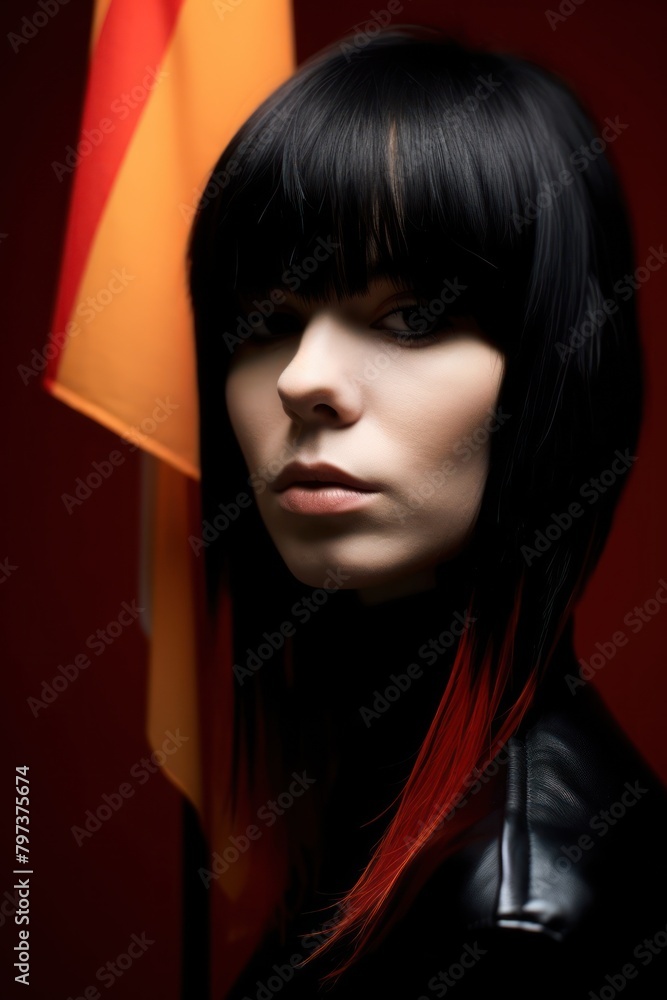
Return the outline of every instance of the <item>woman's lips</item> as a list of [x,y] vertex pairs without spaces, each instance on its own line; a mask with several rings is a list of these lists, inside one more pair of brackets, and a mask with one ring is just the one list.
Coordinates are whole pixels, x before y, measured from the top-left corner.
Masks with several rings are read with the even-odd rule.
[[307,482],[295,482],[277,493],[278,502],[283,509],[297,514],[315,515],[334,514],[359,509],[365,506],[379,494],[373,490],[364,490],[336,482],[309,481]]
[[377,484],[362,480],[348,472],[328,463],[320,461],[309,465],[299,461],[293,461],[284,467],[272,485],[272,489],[277,492],[281,492],[294,485],[309,486],[325,486],[331,484],[355,489],[362,492],[367,491],[376,492]]
[[325,462],[317,462],[311,465],[297,461],[288,464],[281,472],[272,487],[276,494],[278,503],[284,510],[294,513],[309,515],[337,514],[362,508],[380,494],[376,484],[363,481],[349,473]]

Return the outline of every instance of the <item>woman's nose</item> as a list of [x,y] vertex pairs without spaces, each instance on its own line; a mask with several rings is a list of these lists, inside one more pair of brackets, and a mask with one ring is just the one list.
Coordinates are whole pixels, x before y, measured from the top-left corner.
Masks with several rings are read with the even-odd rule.
[[363,364],[359,335],[345,329],[341,321],[328,312],[320,312],[310,320],[301,334],[295,354],[278,378],[277,389],[284,410],[291,419],[303,423],[320,423],[333,426],[346,426],[356,421],[361,413],[361,379],[353,377]]

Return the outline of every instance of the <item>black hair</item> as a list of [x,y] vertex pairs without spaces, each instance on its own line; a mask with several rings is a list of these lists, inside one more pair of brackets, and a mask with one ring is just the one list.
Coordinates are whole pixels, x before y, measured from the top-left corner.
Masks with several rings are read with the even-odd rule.
[[[543,676],[557,639],[602,551],[627,474],[618,474],[592,501],[585,484],[611,468],[618,456],[634,456],[641,418],[642,368],[634,295],[627,286],[619,295],[618,282],[635,267],[632,239],[623,191],[605,148],[607,142],[568,85],[556,75],[514,55],[477,51],[428,26],[400,26],[386,29],[354,52],[339,41],[305,63],[252,114],[222,152],[198,208],[190,244],[190,287],[195,320],[200,401],[203,520],[208,521],[248,483],[248,475],[226,415],[223,388],[227,364],[248,327],[241,296],[254,295],[259,304],[287,284],[319,245],[329,248],[315,269],[294,283],[306,302],[326,301],[364,291],[376,274],[404,283],[429,301],[448,279],[462,289],[454,308],[471,313],[506,357],[498,405],[507,418],[492,439],[489,473],[469,553],[470,599],[477,621],[466,655],[470,661],[469,685],[480,683],[481,665],[490,655],[495,678],[502,676],[504,718],[509,718],[530,678]],[[221,582],[259,602],[276,600],[248,569],[249,551],[285,574],[254,508],[205,550],[211,607],[215,608]],[[274,670],[264,673],[245,709],[248,735],[261,697],[276,699],[286,681]],[[521,640],[507,653],[508,630]],[[237,633],[248,624],[238,617]]]

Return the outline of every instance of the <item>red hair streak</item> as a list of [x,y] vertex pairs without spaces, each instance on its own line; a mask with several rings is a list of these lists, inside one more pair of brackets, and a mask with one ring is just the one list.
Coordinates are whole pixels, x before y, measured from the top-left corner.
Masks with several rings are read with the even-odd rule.
[[[368,864],[356,883],[337,905],[342,915],[326,933],[326,938],[301,964],[301,968],[349,935],[354,937],[355,947],[348,960],[323,977],[324,981],[337,977],[347,970],[367,946],[402,875],[415,860],[437,829],[442,830],[444,817],[460,802],[461,792],[468,787],[470,776],[489,765],[504,744],[516,731],[534,696],[538,668],[532,670],[523,688],[503,720],[497,720],[501,699],[512,674],[514,643],[519,617],[522,586],[519,586],[514,608],[495,669],[491,649],[486,649],[480,671],[474,676],[473,639],[467,631],[460,641],[449,681],[406,784],[397,799],[398,807]],[[441,831],[439,843],[441,857],[452,837],[443,838]],[[490,747],[489,735],[494,723],[498,723],[494,747]],[[321,931],[303,935],[304,939],[323,936]]]

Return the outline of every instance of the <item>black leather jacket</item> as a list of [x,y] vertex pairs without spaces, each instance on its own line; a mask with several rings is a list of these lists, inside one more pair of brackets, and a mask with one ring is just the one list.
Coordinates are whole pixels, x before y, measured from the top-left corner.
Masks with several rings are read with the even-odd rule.
[[[451,996],[456,1000],[505,996],[518,1000],[603,1000],[663,997],[667,980],[667,864],[665,860],[667,792],[615,723],[591,685],[572,691],[563,680],[564,671],[577,675],[578,665],[568,637],[561,647],[559,667],[542,691],[516,736],[510,740],[464,807],[476,813],[455,851],[436,866],[418,892],[401,901],[376,944],[345,974],[322,986],[320,979],[340,952],[296,968],[295,957],[310,954],[300,934],[318,929],[318,917],[304,911],[281,943],[278,934],[270,935],[229,996],[238,999],[266,1000],[277,993],[286,998],[328,996],[350,1000],[380,997],[420,1000]],[[313,894],[313,909],[330,901]]]

